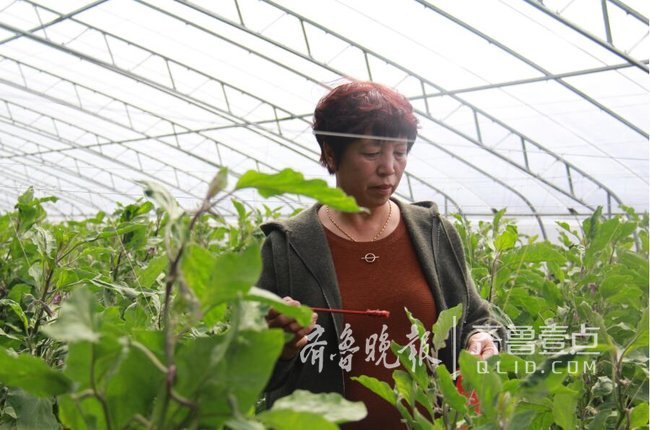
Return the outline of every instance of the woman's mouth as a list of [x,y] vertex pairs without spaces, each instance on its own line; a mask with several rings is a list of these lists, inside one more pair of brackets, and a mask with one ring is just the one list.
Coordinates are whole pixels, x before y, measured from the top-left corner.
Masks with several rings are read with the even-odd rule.
[[379,185],[372,187],[372,188],[383,194],[385,194],[392,193],[393,187],[392,185]]

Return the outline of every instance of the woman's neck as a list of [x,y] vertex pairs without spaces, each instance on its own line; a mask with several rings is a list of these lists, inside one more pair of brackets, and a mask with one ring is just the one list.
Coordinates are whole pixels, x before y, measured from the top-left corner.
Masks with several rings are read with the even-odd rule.
[[396,228],[399,223],[400,219],[399,209],[396,204],[389,200],[382,205],[371,209],[367,212],[355,213],[340,212],[327,207],[321,208],[319,215],[321,221],[329,230],[346,239],[360,242],[364,242],[378,240],[388,235]]

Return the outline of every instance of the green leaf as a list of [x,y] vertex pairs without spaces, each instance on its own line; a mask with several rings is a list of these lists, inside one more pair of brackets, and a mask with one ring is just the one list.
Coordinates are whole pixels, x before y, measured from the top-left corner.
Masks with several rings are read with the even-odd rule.
[[302,174],[291,169],[285,169],[280,172],[275,174],[266,174],[254,171],[249,171],[243,174],[239,179],[235,189],[254,188],[265,198],[286,193],[302,195],[315,199],[324,204],[334,209],[347,212],[359,212],[361,209],[356,203],[355,199],[347,195],[339,188],[330,188],[325,180],[318,179],[306,180]]
[[14,409],[16,416],[16,430],[57,430],[60,428],[53,411],[53,401],[49,398],[41,398],[35,397],[19,389],[11,389],[7,394],[6,404]]
[[[78,342],[70,344],[66,360],[64,374],[73,381],[76,392],[73,397],[67,396],[59,397],[59,417],[66,427],[74,429],[96,429],[107,428],[102,406],[95,397],[80,397],[79,393],[85,393],[94,386],[103,394],[108,406],[108,413],[114,428],[125,428],[125,423],[131,419],[136,412],[144,416],[150,416],[153,401],[159,395],[158,388],[163,385],[165,374],[155,365],[150,357],[155,357],[158,362],[164,361],[164,336],[162,332],[137,330],[130,332],[133,342],[109,335],[103,335],[98,343]],[[135,347],[136,340],[140,348]]]
[[86,289],[77,289],[70,294],[61,307],[60,315],[56,321],[52,324],[42,328],[43,332],[54,339],[70,343],[84,341],[96,342],[100,339],[100,334],[97,327],[96,316],[96,300],[93,294]]
[[550,393],[557,393],[561,392],[565,389],[563,382],[567,375],[578,375],[587,369],[584,364],[587,360],[589,356],[568,353],[550,357],[537,367],[535,371],[527,376],[522,383],[522,387],[529,392],[539,395],[544,395]]
[[166,374],[156,367],[149,358],[142,350],[131,347],[119,363],[119,367],[111,372],[111,376],[106,381],[105,397],[108,404],[111,417],[111,424],[116,428],[125,428],[127,423],[132,420],[135,415],[150,416],[154,402],[160,389],[164,384]]
[[269,305],[279,312],[285,315],[293,318],[302,326],[308,326],[311,322],[313,310],[306,306],[293,306],[286,303],[278,296],[271,292],[253,286],[245,297],[246,300],[262,303]]
[[144,194],[155,201],[169,216],[172,221],[176,220],[182,216],[184,212],[170,192],[162,185],[156,182],[150,181],[138,181],[138,183],[142,185],[144,189]]
[[445,342],[449,335],[450,330],[455,327],[462,316],[462,304],[459,304],[452,308],[446,309],[439,313],[437,321],[432,327],[432,331],[433,337],[432,342],[434,350],[438,351],[445,346]]
[[421,338],[425,335],[427,330],[426,329],[421,321],[412,315],[412,313],[406,308],[404,308],[404,309],[409,320],[411,324],[416,326],[418,333],[418,337]]
[[7,333],[0,327],[0,337],[5,337],[9,339],[20,341],[22,340],[21,338]]
[[481,360],[464,350],[460,354],[459,361],[463,387],[468,392],[475,390],[479,400],[481,413],[490,419],[494,418],[496,414],[496,403],[498,395],[502,390],[502,386],[500,378],[493,370],[489,369],[485,372],[481,371],[486,367],[478,364]]
[[12,355],[6,350],[0,348],[0,383],[4,384],[10,387],[16,387],[21,389],[36,396],[43,397],[56,395],[68,392],[71,388],[71,381],[60,372],[50,368],[42,359],[28,355]]
[[7,298],[12,300],[17,303],[21,303],[22,298],[27,294],[31,294],[32,290],[32,286],[27,284],[20,283],[12,286],[9,291]]
[[602,397],[607,396],[613,392],[614,385],[610,378],[605,376],[599,376],[597,381],[591,389],[592,395],[595,397]]
[[208,250],[195,245],[189,245],[186,250],[181,261],[180,267],[183,277],[201,303],[202,310],[206,312],[216,305],[232,300],[240,295],[248,292],[258,279],[261,271],[261,258],[258,245],[254,245],[249,247],[241,253],[225,253],[215,258]]
[[227,184],[228,172],[228,168],[222,166],[218,172],[213,178],[208,187],[207,200],[213,199],[212,198],[221,191],[226,188]]
[[89,284],[91,284],[104,289],[115,292],[120,296],[130,299],[134,299],[141,295],[147,295],[151,296],[153,292],[141,290],[143,291],[137,290],[137,289],[114,283],[107,282],[100,279],[92,279]]
[[256,418],[268,428],[276,430],[293,430],[298,429],[321,430],[337,430],[340,428],[335,424],[330,422],[320,415],[307,411],[296,411],[288,409],[278,410],[274,409],[260,413]]
[[118,227],[109,226],[105,228],[102,232],[86,240],[90,242],[100,239],[108,238],[129,233],[140,230],[145,230],[147,227],[141,224],[128,223],[119,225]]
[[0,299],[0,307],[5,306],[9,307],[22,323],[25,333],[27,333],[29,328],[29,323],[26,315],[20,305],[14,301],[9,299]]
[[234,207],[235,208],[239,218],[240,222],[245,220],[246,218],[247,213],[244,204],[239,201],[235,199],[231,199],[231,202]]
[[431,423],[428,418],[427,418],[416,409],[414,412],[414,421],[413,426],[414,430],[442,430],[444,429],[443,425],[437,422]]
[[265,426],[259,422],[248,419],[242,416],[237,416],[237,417],[230,419],[225,423],[225,427],[229,430],[265,430]]
[[345,399],[338,393],[321,393],[317,394],[302,390],[296,390],[291,395],[278,399],[274,404],[271,410],[288,410],[315,413],[322,416],[327,420],[336,424],[352,421],[357,421],[363,419],[367,413],[365,406],[362,402],[352,402]]
[[592,229],[593,235],[592,239],[588,244],[585,254],[585,265],[590,268],[599,254],[599,253],[612,244],[617,232],[622,227],[618,218],[611,218],[601,223],[594,229]]
[[[425,361],[430,359],[432,355],[429,348],[429,345],[422,345],[422,360],[420,360],[420,352],[414,346],[410,345],[402,346],[393,341],[391,344],[391,350],[398,359],[402,367],[405,368],[410,376],[419,386],[421,390],[427,390],[429,385],[430,375],[429,375]],[[429,336],[419,339],[420,342],[424,342],[424,339]]]
[[608,428],[606,423],[608,418],[613,417],[617,414],[608,408],[607,409],[599,411],[593,418],[586,429],[591,430],[600,430]]
[[[176,355],[177,367],[177,389],[180,394],[198,404],[200,423],[200,428],[219,428],[232,414],[231,404],[228,399],[232,397],[241,411],[248,411],[254,406],[271,375],[275,362],[279,356],[284,342],[284,334],[278,330],[252,331],[236,331],[232,328],[226,335],[192,339],[180,347]],[[169,414],[182,420],[187,411],[185,407],[178,406],[169,410]]]
[[514,249],[502,256],[502,260],[504,264],[519,266],[522,262],[531,263],[540,263],[544,262],[549,263],[555,263],[562,264],[566,262],[566,258],[557,246],[549,242],[539,242],[521,246]]
[[224,303],[216,306],[204,314],[202,320],[206,327],[213,327],[218,324],[226,322],[227,313],[228,307],[228,303]]
[[393,371],[392,376],[395,383],[395,387],[394,389],[401,397],[405,399],[409,406],[413,407],[415,405],[416,397],[416,385],[410,375],[406,372],[398,369]]
[[648,423],[649,407],[648,403],[640,403],[631,410],[630,415],[630,428],[632,429],[644,426]]
[[142,328],[147,328],[152,320],[152,316],[147,306],[140,301],[136,301],[129,305],[123,312],[123,320],[127,323],[128,327],[133,328],[137,327]]
[[438,366],[436,369],[440,389],[443,395],[444,400],[454,409],[462,415],[468,412],[466,405],[467,401],[466,397],[459,393],[453,382],[449,372],[445,366]]
[[146,268],[136,270],[137,279],[136,284],[140,289],[145,288],[152,288],[152,287],[162,272],[166,269],[169,262],[166,255],[160,255],[153,258],[149,263]]
[[604,298],[608,298],[613,296],[617,293],[629,286],[632,279],[631,276],[623,275],[609,275],[604,278],[599,287],[597,291]]
[[608,302],[611,304],[625,304],[637,309],[640,306],[644,304],[643,297],[644,293],[641,289],[635,286],[629,286],[627,289],[623,286],[619,286],[618,292],[611,297]]
[[497,251],[503,251],[507,250],[511,248],[515,245],[519,235],[516,226],[512,225],[508,225],[504,231],[494,240],[494,245]]
[[555,423],[559,425],[566,430],[572,430],[576,428],[576,409],[579,398],[579,392],[565,388],[563,391],[556,394],[553,399],[553,405],[552,412]]
[[522,408],[514,413],[509,423],[508,428],[517,429],[526,429],[530,428],[531,423],[539,413],[536,409],[528,409]]
[[56,248],[56,241],[54,237],[51,232],[35,224],[32,229],[25,237],[28,238],[36,245],[39,252],[42,257],[51,257],[53,252]]
[[81,399],[73,399],[71,395],[66,395],[57,397],[58,409],[58,416],[65,429],[84,430],[103,430],[107,428],[105,421],[101,403],[94,397],[88,397]]
[[[92,343],[88,341],[77,342],[69,344],[63,372],[65,376],[74,382],[76,390],[81,391],[91,387],[93,383],[97,386],[103,387],[104,379],[110,371],[119,365],[125,351],[122,345],[112,336],[103,336],[98,343]],[[95,380],[91,381],[91,375],[94,375]]]
[[34,192],[32,187],[29,187],[23,194],[19,196],[17,204],[15,206],[18,211],[19,221],[20,221],[19,228],[20,231],[24,232],[30,229],[30,227],[46,218],[46,213],[40,203],[49,202],[55,202],[59,199],[55,197],[34,198]]
[[397,402],[397,397],[392,388],[387,383],[376,378],[367,376],[366,375],[362,375],[358,377],[352,377],[351,379],[360,383],[374,393],[378,395],[392,405],[395,405]]
[[647,348],[649,345],[649,312],[647,306],[643,311],[642,315],[637,328],[635,336],[625,349],[623,356],[625,357],[632,352],[640,348]]

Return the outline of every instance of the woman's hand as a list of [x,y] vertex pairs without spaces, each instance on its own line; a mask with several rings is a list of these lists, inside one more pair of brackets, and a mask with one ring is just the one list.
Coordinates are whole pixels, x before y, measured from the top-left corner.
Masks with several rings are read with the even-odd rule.
[[[307,336],[312,330],[317,319],[317,313],[312,313],[312,322],[308,327],[304,327],[298,324],[295,319],[280,313],[273,309],[270,309],[265,318],[269,328],[281,328],[288,333],[293,334],[293,338],[285,344],[281,355],[281,359],[286,360],[292,359],[308,342]],[[293,306],[300,306],[301,303],[288,296],[281,299],[286,303]]]
[[473,355],[478,356],[482,359],[486,359],[498,353],[498,349],[494,342],[492,336],[486,332],[479,332],[474,334],[470,337],[468,341],[468,345],[467,349],[469,353]]

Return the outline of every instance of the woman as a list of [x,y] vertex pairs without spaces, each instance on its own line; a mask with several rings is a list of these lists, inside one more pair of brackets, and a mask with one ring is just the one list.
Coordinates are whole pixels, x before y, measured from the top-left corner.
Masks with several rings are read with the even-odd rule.
[[409,344],[411,327],[404,307],[430,328],[439,312],[462,302],[464,314],[456,329],[457,347],[445,347],[437,357],[449,367],[462,344],[471,352],[485,358],[498,352],[490,334],[474,330],[473,326],[490,324],[488,304],[478,295],[466,270],[460,239],[448,221],[441,219],[433,203],[406,204],[391,198],[398,186],[407,162],[407,157],[417,135],[417,120],[407,99],[389,88],[373,82],[351,82],[337,87],[319,101],[315,111],[313,129],[321,150],[321,162],[336,179],[336,184],[369,211],[365,213],[345,213],[317,204],[287,221],[265,224],[262,228],[267,236],[262,252],[264,269],[258,285],[274,292],[290,303],[326,308],[367,309],[389,310],[391,316],[386,319],[357,315],[345,316],[324,312],[314,315],[315,326],[301,327],[293,319],[271,310],[267,316],[268,326],[282,328],[294,336],[285,346],[269,386],[268,398],[270,402],[297,389],[306,389],[315,392],[340,392],[348,399],[365,401],[369,417],[349,428],[403,428],[398,412],[350,377],[365,374],[390,382],[397,358],[386,348],[391,339],[402,345]]

